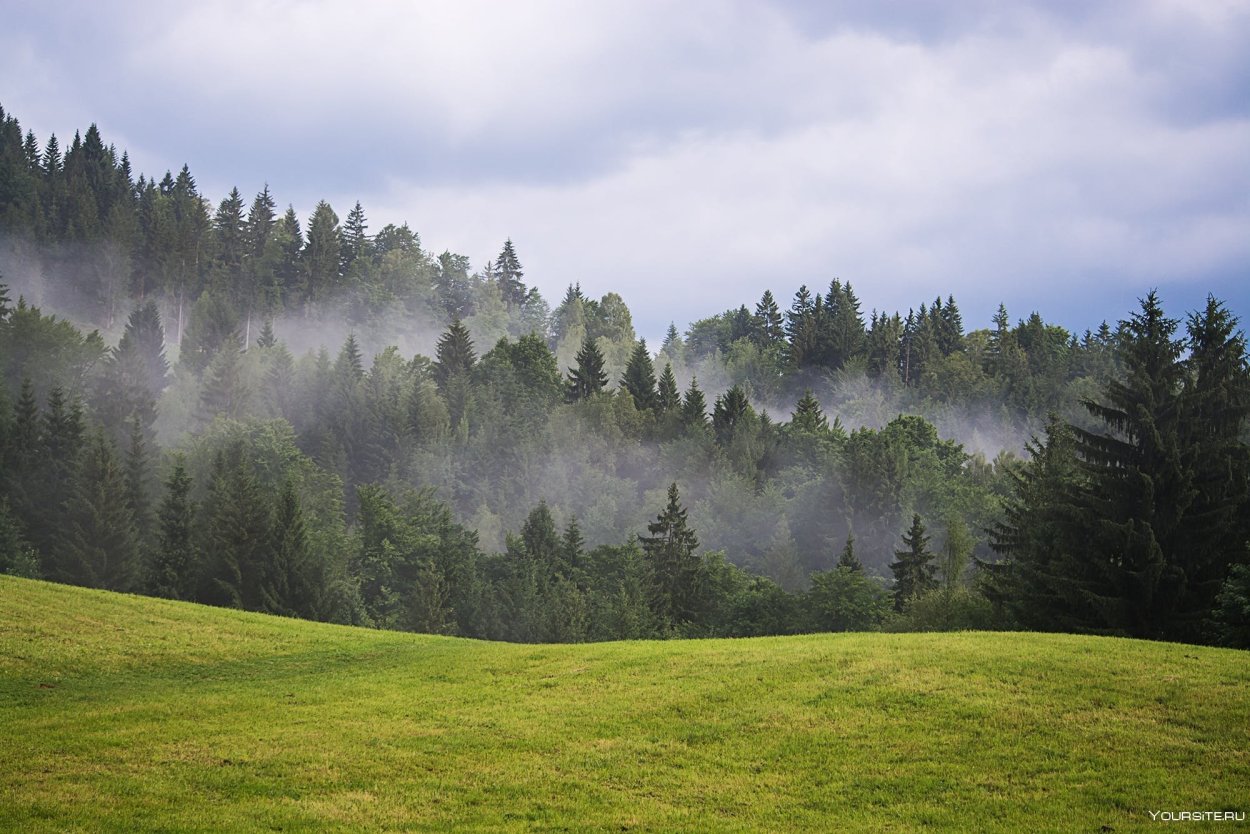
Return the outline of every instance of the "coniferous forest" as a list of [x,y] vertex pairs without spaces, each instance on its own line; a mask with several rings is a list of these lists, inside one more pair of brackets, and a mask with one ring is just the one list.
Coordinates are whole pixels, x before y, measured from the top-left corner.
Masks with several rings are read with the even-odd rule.
[[24,131],[15,115],[0,110],[0,572],[324,621],[505,640],[540,642],[866,630],[1016,629],[1081,632],[1250,647],[1250,373],[1241,323],[1217,298],[1196,310],[1172,310],[1146,286],[1139,306],[1075,334],[1033,313],[965,323],[954,295],[938,292],[905,312],[866,309],[850,282],[831,275],[681,326],[675,322],[659,346],[638,339],[625,298],[612,291],[596,299],[574,284],[558,299],[544,299],[523,269],[524,241],[505,240],[487,262],[429,247],[409,225],[373,227],[359,202],[342,218],[323,200],[304,218],[268,190],[202,195],[188,166],[156,177],[141,172],[93,126],[66,143]]

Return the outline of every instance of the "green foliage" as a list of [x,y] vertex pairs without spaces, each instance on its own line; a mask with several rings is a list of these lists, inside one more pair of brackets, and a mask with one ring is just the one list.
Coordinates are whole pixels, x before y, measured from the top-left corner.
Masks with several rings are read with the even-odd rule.
[[932,563],[934,556],[928,549],[929,540],[919,514],[914,514],[911,526],[903,537],[904,550],[895,551],[896,561],[890,565],[895,581],[893,594],[895,611],[903,611],[910,600],[927,592],[936,587],[935,576],[936,567]]
[[863,631],[878,629],[890,611],[890,595],[879,581],[864,574],[862,570],[840,564],[834,570],[813,573],[811,577],[811,587],[806,598],[813,613],[813,621],[816,628],[823,631]]

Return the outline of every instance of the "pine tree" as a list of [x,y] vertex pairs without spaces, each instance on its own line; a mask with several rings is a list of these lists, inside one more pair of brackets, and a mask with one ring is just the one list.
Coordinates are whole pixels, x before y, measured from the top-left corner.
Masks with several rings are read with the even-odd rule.
[[505,243],[498,257],[494,263],[494,276],[499,286],[501,295],[505,303],[510,309],[521,306],[525,303],[528,293],[528,289],[522,280],[523,272],[510,237]]
[[620,384],[632,397],[636,408],[642,412],[654,411],[658,406],[658,395],[656,389],[656,381],[653,364],[644,340],[639,340],[629,358]]
[[666,362],[664,370],[659,379],[657,387],[657,399],[658,409],[661,414],[669,414],[677,412],[682,404],[671,362]]
[[838,568],[857,573],[862,573],[863,569],[862,563],[854,551],[854,535],[848,534],[844,547],[840,555],[837,565]]
[[726,445],[732,440],[735,430],[744,420],[754,414],[744,390],[736,384],[716,400],[713,411],[712,420],[713,431],[719,443]]
[[904,550],[894,552],[897,560],[889,566],[895,578],[894,605],[896,611],[903,611],[908,601],[936,587],[935,575],[936,567],[932,564],[934,556],[927,548],[929,540],[919,514],[914,514],[911,526],[903,538]]
[[358,200],[344,223],[342,239],[341,271],[345,276],[355,261],[370,255],[371,242],[367,232],[367,221],[361,204]]
[[596,339],[587,334],[576,357],[577,367],[568,369],[567,401],[574,402],[587,399],[603,390],[606,386],[608,380],[604,367],[605,360],[598,347]]
[[214,463],[212,481],[203,511],[204,522],[199,549],[209,559],[198,596],[199,601],[249,610],[264,610],[263,589],[268,586],[270,564],[269,551],[273,543],[271,506],[245,457],[243,445],[239,442],[218,455]]
[[65,523],[59,532],[51,578],[63,582],[117,591],[132,591],[137,587],[141,568],[138,541],[132,512],[126,498],[126,478],[111,445],[102,432],[96,432],[85,447],[81,466],[77,469],[69,495]]
[[675,482],[669,486],[667,504],[655,522],[648,524],[649,536],[639,536],[639,542],[650,565],[653,578],[651,605],[655,615],[663,622],[673,625],[699,621],[703,613],[702,563],[695,552],[699,543],[695,532],[688,527],[686,508],[681,506],[678,488]]
[[203,421],[210,422],[215,418],[239,419],[245,414],[252,392],[246,376],[243,358],[237,337],[227,338],[206,371],[200,394],[200,416]]
[[192,538],[195,513],[195,507],[190,497],[191,480],[186,470],[185,457],[179,453],[174,459],[174,466],[166,485],[166,492],[158,511],[159,523],[158,542],[146,583],[147,593],[172,599],[190,600],[195,592],[194,572],[197,560]]
[[581,570],[584,557],[584,539],[575,516],[572,516],[566,526],[561,543],[561,557],[568,570],[575,573]]
[[1250,449],[1244,441],[1243,433],[1250,420],[1250,376],[1245,335],[1236,329],[1238,322],[1219,301],[1209,296],[1204,310],[1189,317],[1187,327],[1188,358],[1184,360],[1185,382],[1179,401],[1183,416],[1180,429],[1181,456],[1189,471],[1192,502],[1178,523],[1174,552],[1167,555],[1184,576],[1184,589],[1177,604],[1169,637],[1193,641],[1203,637],[1202,624],[1233,564],[1246,560],[1245,542],[1250,542]]
[[459,319],[455,319],[448,330],[440,339],[436,348],[436,360],[432,369],[432,374],[441,391],[446,392],[449,381],[458,376],[466,377],[473,367],[476,361],[473,344],[468,331]]
[[692,378],[691,383],[684,396],[681,408],[681,424],[687,431],[696,430],[703,431],[707,429],[708,423],[707,409],[704,394],[698,386],[697,378]]
[[270,561],[263,572],[264,578],[260,598],[260,610],[279,615],[312,618],[316,616],[316,594],[312,586],[313,574],[311,565],[308,537],[298,496],[291,481],[287,479],[278,498],[273,523],[272,542],[269,549]]
[[304,294],[304,302],[323,301],[340,287],[342,240],[338,216],[324,199],[318,203],[309,221],[306,245],[303,255],[303,261],[307,283]]
[[1142,310],[1127,322],[1123,354],[1125,373],[1123,381],[1112,381],[1105,394],[1106,403],[1085,402],[1087,410],[1111,431],[1108,435],[1076,428],[1077,450],[1090,477],[1090,492],[1083,496],[1081,511],[1090,532],[1084,592],[1092,607],[1091,628],[1140,637],[1162,638],[1184,587],[1185,573],[1174,560],[1183,544],[1177,540],[1182,515],[1193,500],[1180,441],[1183,416],[1178,398],[1184,369],[1179,360],[1184,345],[1173,337],[1178,321],[1166,318],[1153,291],[1142,303]]
[[755,318],[758,322],[757,341],[763,346],[769,346],[781,343],[785,337],[784,321],[779,308],[770,290],[765,290],[755,310]]
[[790,426],[792,430],[815,434],[826,434],[829,430],[829,426],[818,402],[813,395],[810,389],[806,389],[803,397],[798,402],[790,420]]
[[272,319],[266,316],[263,323],[261,332],[257,340],[257,347],[262,348],[271,348],[277,346],[277,339],[274,333]]

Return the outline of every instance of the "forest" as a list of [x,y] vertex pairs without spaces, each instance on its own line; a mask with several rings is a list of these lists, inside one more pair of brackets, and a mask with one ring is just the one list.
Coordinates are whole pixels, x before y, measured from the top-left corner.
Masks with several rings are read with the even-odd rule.
[[1178,315],[1147,287],[1138,308],[1074,334],[1034,313],[1014,320],[1003,306],[985,327],[966,327],[953,294],[936,294],[906,312],[865,310],[851,284],[833,276],[751,302],[669,330],[656,351],[638,337],[624,296],[569,287],[556,303],[529,284],[514,241],[476,268],[466,255],[429,249],[408,224],[372,230],[360,202],[343,219],[323,200],[303,219],[262,186],[249,202],[236,187],[214,205],[187,168],[149,178],[92,125],[62,148],[55,134],[42,141],[0,107],[0,572],[318,620],[510,641],[553,642],[866,630],[1014,629],[1076,632],[1250,647],[1250,368],[1238,319],[1218,298]]

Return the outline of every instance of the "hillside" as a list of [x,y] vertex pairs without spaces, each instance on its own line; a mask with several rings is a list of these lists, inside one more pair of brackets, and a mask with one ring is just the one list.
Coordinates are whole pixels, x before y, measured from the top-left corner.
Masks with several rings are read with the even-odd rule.
[[1149,810],[1250,810],[1250,656],[1236,651],[1117,639],[995,633],[856,635],[547,646],[514,645],[354,629],[0,577],[0,830],[638,830],[815,831],[1000,830],[1125,831],[1153,828]]

